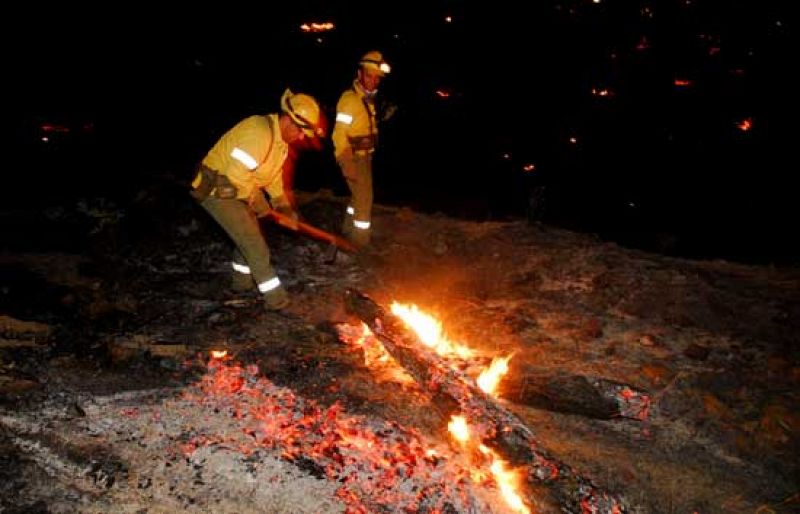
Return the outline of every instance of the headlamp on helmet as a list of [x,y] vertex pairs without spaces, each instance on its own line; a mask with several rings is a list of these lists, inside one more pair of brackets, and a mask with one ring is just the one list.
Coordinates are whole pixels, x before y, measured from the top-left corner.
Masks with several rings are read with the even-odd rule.
[[391,73],[391,67],[384,59],[382,55],[379,51],[370,51],[363,56],[359,62],[360,67],[376,71],[381,76]]

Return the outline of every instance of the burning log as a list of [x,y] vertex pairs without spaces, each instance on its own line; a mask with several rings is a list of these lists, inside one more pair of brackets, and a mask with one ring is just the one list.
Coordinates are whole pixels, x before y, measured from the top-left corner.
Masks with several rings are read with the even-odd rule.
[[643,420],[647,418],[650,402],[649,395],[643,393],[626,384],[597,377],[589,377],[578,375],[555,375],[520,370],[504,378],[501,397],[515,403],[552,411],[576,414],[599,419],[608,419],[620,417]]
[[367,325],[392,357],[431,395],[433,402],[441,412],[452,412],[456,407],[477,431],[478,438],[513,466],[523,468],[525,483],[529,490],[539,490],[545,485],[555,501],[569,512],[606,513],[621,513],[629,510],[621,498],[600,490],[588,479],[577,474],[571,467],[554,459],[541,449],[531,430],[515,415],[504,408],[493,398],[482,391],[474,381],[452,366],[419,341],[415,334],[408,330],[401,320],[358,291],[348,289],[345,293],[345,305],[347,312],[356,316]]

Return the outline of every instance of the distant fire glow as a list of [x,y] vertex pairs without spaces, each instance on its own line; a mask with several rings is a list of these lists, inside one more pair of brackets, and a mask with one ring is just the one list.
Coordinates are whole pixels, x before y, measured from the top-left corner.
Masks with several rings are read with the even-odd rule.
[[62,125],[50,124],[45,123],[41,125],[40,129],[44,132],[53,133],[67,133],[71,130],[67,127]]
[[592,95],[602,97],[608,97],[613,96],[613,92],[610,90],[606,88],[592,88],[591,93],[592,91]]
[[436,94],[441,98],[449,98],[451,93],[445,90],[439,89],[440,90],[436,90]]
[[687,87],[691,86],[692,82],[691,80],[685,79],[676,78],[674,81],[674,85],[677,87]]
[[227,355],[227,350],[212,350],[211,353],[211,357],[215,359],[222,359],[226,357]]
[[327,22],[319,23],[313,22],[311,23],[303,23],[300,27],[303,32],[316,33],[329,31],[334,29],[335,25],[331,22]]
[[752,119],[748,117],[741,121],[736,124],[737,128],[744,132],[748,131],[752,129]]
[[531,163],[527,164],[526,163],[523,167],[523,171],[528,172],[533,172],[535,169],[535,165]]

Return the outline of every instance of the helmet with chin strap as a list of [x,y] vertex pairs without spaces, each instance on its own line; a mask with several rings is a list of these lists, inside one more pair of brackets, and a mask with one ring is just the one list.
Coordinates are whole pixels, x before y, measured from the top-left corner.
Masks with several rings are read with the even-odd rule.
[[317,101],[311,96],[304,94],[293,94],[290,89],[286,89],[281,98],[281,108],[303,132],[306,136],[310,137],[325,138],[325,130],[320,107]]

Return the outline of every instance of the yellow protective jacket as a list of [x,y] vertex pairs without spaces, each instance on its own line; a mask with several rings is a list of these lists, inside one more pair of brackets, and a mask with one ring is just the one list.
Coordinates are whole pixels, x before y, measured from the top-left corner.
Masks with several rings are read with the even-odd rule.
[[251,116],[241,121],[221,137],[208,153],[202,161],[204,165],[227,177],[237,190],[237,199],[248,200],[258,188],[263,188],[273,200],[285,196],[282,168],[290,147],[282,138],[278,121],[278,114]]
[[372,148],[363,150],[371,152],[377,139],[378,131],[376,120],[376,110],[374,101],[368,100],[365,93],[356,79],[352,87],[346,90],[341,96],[337,104],[336,122],[332,134],[332,138],[336,160],[339,161],[342,157],[350,154],[359,148],[358,143],[361,142],[366,144],[368,140],[372,140]]

